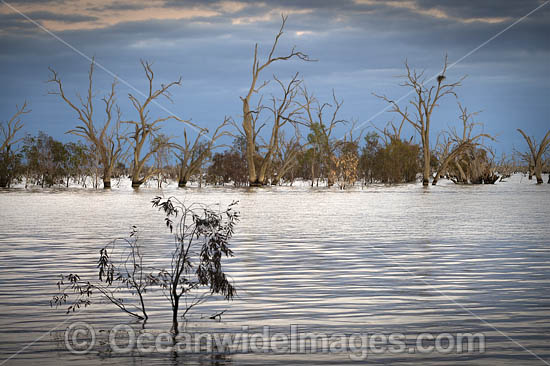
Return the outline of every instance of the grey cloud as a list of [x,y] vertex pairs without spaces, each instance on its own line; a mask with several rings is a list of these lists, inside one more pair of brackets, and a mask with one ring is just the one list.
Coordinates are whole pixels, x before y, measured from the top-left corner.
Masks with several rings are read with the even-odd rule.
[[[518,1],[514,0],[484,1],[469,0],[455,1],[421,0],[416,0],[416,4],[423,9],[437,9],[442,10],[451,15],[465,18],[492,17],[507,17],[520,18],[544,3],[544,1],[536,0],[530,0]],[[548,10],[543,7],[538,14],[533,15],[538,18],[544,13],[548,17]]]
[[[250,67],[254,43],[259,42],[261,55],[265,55],[280,24],[278,17],[266,22],[235,25],[231,21],[236,17],[260,16],[277,5],[295,9],[313,9],[311,13],[290,15],[279,49],[281,55],[295,45],[319,61],[314,63],[290,62],[274,64],[262,77],[268,79],[274,74],[284,78],[299,70],[316,95],[328,98],[332,87],[345,100],[344,117],[367,118],[381,108],[382,104],[371,96],[370,92],[384,92],[391,96],[400,96],[404,91],[397,86],[405,57],[416,68],[426,68],[428,73],[437,73],[446,52],[453,62],[510,24],[465,23],[413,14],[407,9],[392,7],[385,4],[360,5],[350,1],[335,2],[321,1],[295,2],[280,0],[261,6],[254,3],[235,13],[187,20],[156,20],[122,23],[102,29],[60,32],[61,37],[90,56],[95,55],[98,61],[138,88],[145,85],[139,59],[144,58],[155,62],[155,70],[160,82],[183,76],[183,86],[174,92],[175,105],[168,105],[186,118],[213,123],[227,114],[239,117],[239,96],[250,81]],[[452,69],[449,76],[453,78],[470,74],[459,94],[470,108],[486,110],[482,116],[490,128],[504,131],[518,121],[514,119],[522,109],[529,109],[526,115],[533,124],[548,113],[547,101],[550,70],[547,62],[550,52],[547,36],[550,32],[547,12],[544,8],[499,37]],[[0,108],[4,110],[28,97],[39,116],[30,116],[29,126],[36,130],[43,121],[51,123],[50,133],[63,133],[74,118],[46,94],[47,66],[52,65],[59,71],[71,93],[81,88],[89,63],[46,34],[36,30],[34,25],[11,19],[5,20],[25,30],[1,35],[0,44],[0,68],[10,71],[3,75],[4,88],[0,93]],[[470,9],[465,6],[418,0],[418,6],[426,8],[439,6],[459,17],[502,16],[518,17],[529,11],[523,3],[515,8],[512,2],[506,1],[492,13],[488,2],[482,2],[479,9]],[[121,84],[118,97],[125,113],[131,113],[125,96],[129,89]],[[98,71],[98,89],[108,87],[111,77]],[[444,110],[451,119],[456,117],[456,106],[450,102]],[[165,7],[182,6],[181,2],[166,2]],[[392,116],[384,113],[377,122],[389,120]],[[295,31],[310,31],[314,33],[297,36]],[[186,1],[185,6],[209,3]],[[0,27],[3,31],[8,28],[2,20]],[[121,8],[131,3],[117,3]],[[210,1],[212,7],[219,2]]]

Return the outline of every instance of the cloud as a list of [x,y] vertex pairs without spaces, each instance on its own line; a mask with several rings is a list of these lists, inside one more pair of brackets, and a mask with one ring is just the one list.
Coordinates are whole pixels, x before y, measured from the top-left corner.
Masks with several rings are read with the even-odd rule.
[[[177,1],[167,0],[111,1],[103,0],[51,1],[17,0],[10,3],[49,28],[69,43],[88,55],[92,56],[123,79],[140,88],[146,87],[139,63],[140,57],[152,61],[159,82],[166,82],[183,75],[183,86],[174,92],[175,104],[169,106],[184,117],[213,124],[226,114],[239,118],[239,97],[250,81],[250,69],[255,42],[259,44],[259,55],[265,57],[279,28],[281,12],[290,16],[277,52],[284,54],[294,46],[319,61],[311,63],[292,61],[273,65],[261,77],[268,80],[274,75],[284,78],[299,71],[315,94],[324,99],[330,98],[331,89],[346,100],[343,111],[346,117],[367,118],[382,107],[371,91],[398,97],[404,92],[398,86],[406,57],[413,66],[432,74],[438,72],[445,54],[455,61],[539,5],[541,1],[480,1],[442,2],[433,0],[351,1],[308,0],[239,1]],[[525,108],[527,123],[535,124],[548,114],[547,100],[550,82],[550,44],[546,38],[550,31],[550,5],[544,7],[451,69],[449,77],[469,76],[459,92],[471,109],[484,109],[483,119],[500,129],[518,122],[514,118]],[[69,92],[81,90],[89,66],[87,61],[5,6],[0,6],[0,66],[3,71],[3,88],[0,92],[0,110],[8,110],[25,99],[31,100],[34,112],[28,125],[31,131],[41,128],[52,133],[63,133],[75,118],[69,112],[62,109],[54,98],[46,95],[47,66],[54,66],[61,74]],[[97,71],[97,92],[109,86],[112,77]],[[131,113],[125,96],[129,89],[120,84],[119,99],[125,113]],[[451,103],[443,109],[449,118],[455,118],[455,105]],[[392,117],[384,113],[379,119],[383,122]],[[518,95],[518,104],[499,102],[513,100]]]
[[[89,30],[114,26],[121,23],[157,20],[180,20],[219,15],[218,11],[199,6],[172,8],[164,6],[164,2],[160,0],[138,1],[131,4],[125,3],[118,4],[105,0],[91,2],[86,0],[68,2],[56,8],[55,17],[39,17],[35,19],[32,15],[51,14],[52,3],[48,2],[40,3],[18,3],[10,5],[31,18],[38,21],[44,26],[53,31],[66,31]],[[13,13],[12,8],[3,5],[0,9],[0,14],[6,14]],[[69,18],[72,21],[64,21]],[[26,21],[21,17],[22,22]]]

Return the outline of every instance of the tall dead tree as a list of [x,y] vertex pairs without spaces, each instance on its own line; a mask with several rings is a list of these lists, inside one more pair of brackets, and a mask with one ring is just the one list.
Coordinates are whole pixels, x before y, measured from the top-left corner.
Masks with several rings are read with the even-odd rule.
[[[163,148],[170,143],[170,138],[164,139],[162,143],[152,143],[158,135],[161,128],[161,123],[172,119],[192,125],[190,121],[183,120],[174,115],[170,115],[153,119],[149,115],[150,111],[148,107],[160,97],[164,97],[172,101],[169,89],[175,86],[181,85],[181,77],[176,81],[171,82],[167,84],[161,84],[159,88],[154,88],[154,74],[151,63],[142,60],[141,63],[148,81],[148,90],[144,102],[140,101],[137,97],[129,92],[129,98],[138,115],[136,120],[122,121],[132,126],[134,130],[129,133],[129,140],[133,150],[132,177],[132,188],[138,188],[148,179],[156,174],[156,168],[152,165],[146,168],[146,163],[156,154],[158,150]],[[147,152],[143,153],[147,142],[149,148]]]
[[[456,161],[463,154],[476,148],[481,145],[480,141],[484,138],[495,140],[492,136],[485,133],[473,134],[475,127],[481,125],[472,121],[473,117],[479,112],[468,113],[467,109],[459,103],[459,108],[461,113],[459,117],[462,123],[463,128],[462,133],[457,132],[454,128],[449,131],[442,132],[442,141],[438,143],[439,165],[431,185],[436,185],[440,177],[447,169],[451,163]],[[460,164],[457,163],[458,170],[461,170]]]
[[440,75],[436,79],[436,85],[426,86],[426,83],[430,81],[424,75],[424,71],[420,72],[411,69],[406,61],[405,65],[407,72],[406,81],[400,85],[411,89],[414,94],[414,99],[409,101],[412,107],[413,112],[409,114],[408,107],[400,107],[397,102],[383,95],[375,95],[389,103],[392,107],[391,112],[397,113],[416,129],[421,136],[423,156],[423,186],[429,185],[429,179],[431,175],[431,171],[430,162],[431,158],[430,141],[430,131],[433,111],[443,97],[449,95],[454,95],[456,98],[455,88],[461,85],[462,77],[458,82],[449,83],[445,82],[448,63],[447,57],[445,57],[444,65]]
[[177,150],[176,156],[180,162],[179,168],[178,187],[185,187],[191,176],[198,173],[203,164],[209,157],[213,149],[216,148],[215,143],[220,137],[227,135],[227,132],[223,130],[226,127],[230,120],[226,117],[222,123],[216,128],[212,136],[207,135],[209,131],[205,129],[200,130],[193,142],[188,138],[186,130],[184,128],[184,141],[183,145],[174,143],[170,145]]
[[21,120],[21,116],[30,112],[27,108],[27,104],[26,100],[20,109],[17,105],[16,108],[16,112],[8,121],[0,123],[0,188],[4,188],[10,185],[12,176],[12,172],[10,167],[12,159],[12,155],[14,154],[13,146],[23,139],[24,137],[16,138],[16,134],[24,126]]
[[92,149],[96,151],[101,165],[103,169],[103,186],[105,190],[111,188],[111,178],[113,170],[116,165],[122,158],[125,152],[123,135],[120,131],[120,109],[115,104],[115,95],[116,79],[111,85],[111,90],[102,100],[104,104],[105,122],[102,124],[95,122],[94,109],[93,74],[95,62],[92,59],[88,76],[88,86],[85,98],[77,94],[80,105],[78,106],[66,96],[62,83],[55,69],[49,68],[52,77],[47,81],[53,83],[57,86],[55,91],[50,91],[48,94],[59,95],[64,102],[72,109],[76,112],[78,120],[81,123],[73,129],[66,132],[84,138],[92,145]]
[[[255,45],[254,56],[252,68],[252,80],[248,91],[245,97],[241,97],[243,108],[243,114],[242,129],[247,142],[246,151],[246,157],[248,165],[249,177],[249,182],[250,186],[260,186],[266,184],[265,177],[266,171],[269,164],[269,160],[273,154],[277,139],[276,135],[280,127],[277,123],[285,123],[286,119],[281,115],[274,122],[270,143],[267,147],[267,151],[257,167],[258,160],[256,156],[258,153],[256,144],[257,132],[255,128],[255,114],[259,113],[259,110],[251,110],[251,102],[252,96],[260,91],[267,83],[257,86],[261,72],[274,62],[288,60],[294,58],[309,61],[309,57],[304,53],[297,51],[293,48],[286,56],[275,56],[275,52],[280,38],[283,33],[287,17],[282,15],[282,23],[279,31],[276,36],[267,58],[264,62],[260,61],[258,53],[258,44]],[[288,98],[294,93],[295,87],[298,81],[294,79],[288,85],[286,89],[289,92],[283,97]],[[281,105],[285,105],[285,102],[289,102],[292,100],[285,100]]]
[[542,176],[543,156],[550,146],[550,129],[546,134],[540,143],[538,145],[534,137],[527,136],[525,132],[521,129],[517,129],[522,135],[529,146],[530,160],[533,165],[534,172],[537,180],[537,184],[542,184],[543,182]]
[[[297,103],[301,82],[298,78],[297,72],[286,84],[274,76],[274,79],[280,88],[281,92],[281,97],[272,96],[270,105],[262,105],[262,98],[255,109],[250,112],[250,129],[247,133],[247,128],[239,129],[246,141],[246,154],[249,173],[249,186],[262,186],[268,184],[268,179],[273,159],[279,146],[280,140],[280,135],[287,124],[292,125],[295,129],[304,107],[302,103]],[[261,130],[269,124],[271,124],[271,129],[268,140],[264,139],[260,134]],[[266,122],[260,123],[261,118],[265,113],[269,113]],[[253,150],[252,163],[249,161],[248,153],[251,148]],[[233,125],[238,128],[236,124]]]

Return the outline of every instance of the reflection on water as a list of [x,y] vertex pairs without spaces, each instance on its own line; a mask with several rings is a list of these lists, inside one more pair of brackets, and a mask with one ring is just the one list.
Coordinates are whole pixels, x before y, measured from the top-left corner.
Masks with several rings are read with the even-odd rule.
[[[377,186],[353,191],[295,188],[275,188],[244,190],[216,188],[179,190],[167,189],[164,194],[201,202],[227,204],[238,198],[242,217],[233,242],[235,257],[228,261],[227,269],[237,285],[239,297],[231,303],[216,299],[195,309],[187,330],[238,331],[244,324],[255,330],[267,325],[285,331],[293,323],[305,329],[336,333],[403,333],[409,335],[426,332],[482,332],[486,334],[486,354],[461,354],[386,354],[369,356],[369,364],[488,365],[540,365],[545,364],[523,348],[550,361],[550,236],[549,221],[550,185],[537,186],[516,177],[509,182],[490,186],[463,187],[450,184],[425,189],[418,185],[390,187]],[[263,354],[198,354],[113,355],[100,346],[88,355],[73,355],[65,351],[59,340],[68,318],[61,309],[48,308],[59,273],[79,272],[93,277],[99,248],[110,239],[128,234],[131,224],[139,227],[149,259],[165,261],[172,244],[160,213],[151,208],[150,201],[159,191],[144,189],[139,192],[65,190],[0,192],[0,362],[29,345],[6,364],[99,364],[273,365],[278,364],[352,364],[346,354],[285,355]],[[87,321],[103,333],[119,323],[132,324],[132,320],[105,303],[71,315],[71,321]],[[160,332],[170,330],[169,306],[160,292],[149,295],[149,329]],[[227,309],[220,322],[209,320],[208,315]]]

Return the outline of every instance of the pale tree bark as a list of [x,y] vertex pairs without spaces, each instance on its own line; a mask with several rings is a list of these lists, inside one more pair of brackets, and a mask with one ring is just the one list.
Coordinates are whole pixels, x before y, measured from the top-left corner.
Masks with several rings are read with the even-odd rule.
[[[265,184],[265,172],[269,162],[263,159],[260,168],[256,166],[256,160],[257,149],[256,142],[257,132],[254,126],[255,122],[254,113],[259,113],[259,111],[254,111],[250,108],[252,96],[267,84],[265,81],[261,86],[257,86],[259,77],[262,71],[275,62],[288,60],[294,58],[309,61],[309,57],[304,53],[297,51],[293,48],[290,53],[284,56],[275,57],[275,53],[280,37],[282,36],[287,17],[283,16],[281,26],[279,31],[275,38],[274,42],[267,58],[263,63],[260,62],[258,52],[258,44],[255,45],[253,65],[252,66],[252,80],[248,91],[245,97],[241,97],[243,105],[243,114],[242,129],[247,142],[246,151],[246,156],[249,174],[249,184],[252,186],[260,186]],[[270,155],[274,152],[268,150],[266,156]]]
[[319,163],[318,171],[321,175],[324,166],[324,173],[327,179],[327,183],[330,187],[335,183],[330,170],[334,170],[334,156],[337,145],[331,135],[338,124],[346,124],[349,122],[338,117],[338,115],[343,104],[343,100],[338,100],[333,89],[332,94],[332,103],[326,103],[320,104],[316,98],[308,93],[306,86],[302,88],[302,94],[304,101],[303,107],[304,111],[302,121],[310,130],[309,142],[314,150],[315,154],[314,161],[312,161],[312,186],[314,178],[313,174],[315,170],[313,164]]
[[480,124],[472,121],[473,117],[479,112],[468,113],[467,109],[458,103],[461,113],[459,117],[462,123],[463,128],[461,134],[454,129],[442,132],[442,142],[437,144],[439,153],[439,166],[431,185],[436,185],[440,177],[447,169],[452,162],[456,162],[457,166],[462,177],[466,177],[461,165],[457,161],[462,154],[481,145],[480,139],[486,138],[494,141],[494,137],[485,133],[473,134],[474,128]]
[[430,133],[433,111],[443,97],[449,95],[454,95],[456,98],[455,88],[461,85],[463,78],[456,82],[450,83],[445,83],[448,64],[448,60],[446,55],[443,68],[440,74],[436,78],[436,84],[429,87],[425,85],[432,80],[424,77],[424,72],[418,72],[410,68],[407,62],[404,63],[407,71],[406,81],[400,85],[411,88],[414,95],[414,99],[408,102],[412,105],[413,112],[409,113],[408,108],[399,106],[398,101],[394,101],[383,95],[374,95],[389,103],[392,107],[391,112],[397,113],[409,123],[420,134],[422,146],[424,164],[423,171],[423,186],[429,185],[429,181],[431,174],[430,159],[431,161],[430,138]]
[[295,135],[287,140],[284,133],[279,133],[278,141],[274,156],[277,163],[273,168],[271,183],[273,185],[277,185],[281,180],[297,163],[296,159],[298,155],[302,150],[302,146],[300,143],[299,131],[296,129]]
[[175,148],[178,152],[176,156],[180,162],[179,170],[178,185],[181,188],[185,187],[191,176],[198,173],[206,160],[211,154],[212,150],[220,146],[215,146],[215,143],[219,138],[228,134],[224,129],[228,124],[230,120],[226,117],[222,123],[216,128],[212,136],[208,135],[209,131],[205,129],[200,130],[193,142],[188,138],[186,130],[184,128],[184,141],[183,145],[172,143],[171,146]]
[[[153,176],[157,173],[157,169],[152,165],[145,170],[146,163],[161,149],[170,144],[170,137],[157,144],[152,144],[152,142],[158,135],[161,128],[161,123],[168,120],[174,120],[187,123],[195,127],[190,121],[184,120],[174,115],[170,115],[152,120],[149,114],[149,108],[152,103],[156,103],[157,98],[164,97],[171,101],[171,97],[169,91],[170,88],[181,85],[181,77],[176,81],[171,82],[167,84],[161,84],[159,88],[154,88],[154,74],[151,63],[142,60],[141,63],[148,81],[148,91],[143,102],[130,93],[129,98],[138,115],[136,120],[122,121],[134,128],[129,134],[129,140],[133,150],[132,175],[132,188],[139,188],[145,181]],[[147,152],[143,153],[145,147],[147,142],[149,142],[149,148]]]
[[509,159],[504,152],[503,152],[497,164],[497,171],[501,174],[500,181],[504,181],[504,179],[509,178],[516,170],[516,166],[514,158],[510,159]]
[[51,74],[50,83],[56,84],[56,90],[48,92],[50,94],[57,95],[72,109],[76,112],[78,120],[81,123],[73,129],[66,132],[83,138],[89,142],[97,153],[103,172],[102,180],[104,189],[111,189],[111,178],[114,167],[123,157],[125,153],[124,144],[124,137],[120,130],[120,109],[115,104],[116,101],[115,96],[116,79],[111,85],[111,90],[106,96],[102,98],[106,119],[103,125],[94,122],[94,106],[93,75],[95,62],[92,59],[88,76],[88,86],[85,98],[77,94],[80,105],[78,106],[67,97],[63,88],[62,82],[55,70],[49,68]]
[[546,152],[550,145],[550,129],[546,134],[539,145],[534,138],[527,136],[525,132],[521,129],[517,129],[521,134],[524,138],[528,145],[531,161],[533,165],[534,172],[537,180],[537,184],[542,184],[543,182],[542,176],[543,156]]
[[523,161],[526,165],[527,163],[527,168],[528,180],[532,180],[532,177],[534,173],[534,168],[533,170],[534,165],[531,153],[530,152],[526,153],[518,151],[514,149],[515,154],[519,157],[519,160]]
[[0,168],[0,189],[9,186],[12,178],[10,170],[8,165],[11,158],[14,153],[13,146],[22,140],[24,137],[16,138],[16,134],[24,126],[21,120],[21,116],[30,112],[27,108],[27,103],[26,100],[20,109],[17,105],[15,114],[7,121],[0,124],[0,161],[2,161],[2,165]]
[[[298,80],[298,74],[295,74],[291,80],[286,84],[275,77],[274,78],[280,87],[282,96],[279,98],[273,97],[271,106],[264,108],[271,112],[273,122],[269,141],[260,146],[260,155],[258,160],[259,168],[258,181],[265,185],[267,181],[268,172],[271,166],[273,157],[280,144],[280,137],[283,132],[283,127],[288,123],[292,124],[296,132],[296,127],[301,113],[304,108],[303,104],[296,103],[296,99],[300,90],[301,80]],[[258,142],[258,135],[259,131],[256,131],[254,140]],[[261,155],[262,149],[266,151]]]

